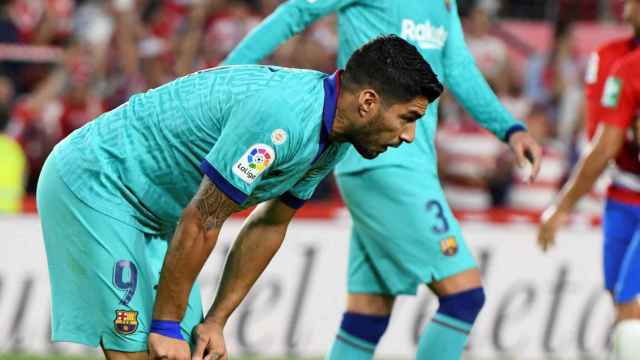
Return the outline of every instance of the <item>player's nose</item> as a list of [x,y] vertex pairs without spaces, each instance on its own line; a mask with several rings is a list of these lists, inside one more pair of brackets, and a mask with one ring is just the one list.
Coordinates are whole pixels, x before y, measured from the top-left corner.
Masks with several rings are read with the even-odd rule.
[[408,143],[412,143],[415,139],[416,127],[415,121],[411,123],[407,124],[403,129],[402,133],[400,135],[400,139],[404,142]]

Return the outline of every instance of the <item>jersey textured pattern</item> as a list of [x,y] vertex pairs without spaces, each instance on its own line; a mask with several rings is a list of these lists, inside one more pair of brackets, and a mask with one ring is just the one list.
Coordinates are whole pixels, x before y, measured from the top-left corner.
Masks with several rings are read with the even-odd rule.
[[326,100],[325,85],[336,77],[313,71],[251,65],[222,67],[200,71],[175,80],[160,87],[132,96],[127,103],[99,117],[71,135],[56,148],[56,158],[64,181],[79,198],[96,209],[148,231],[161,231],[174,226],[183,209],[194,195],[205,173],[233,200],[245,207],[286,194],[300,201],[308,199],[319,182],[343,155],[348,148],[347,144],[328,144],[320,156],[321,135],[324,130],[323,111]]

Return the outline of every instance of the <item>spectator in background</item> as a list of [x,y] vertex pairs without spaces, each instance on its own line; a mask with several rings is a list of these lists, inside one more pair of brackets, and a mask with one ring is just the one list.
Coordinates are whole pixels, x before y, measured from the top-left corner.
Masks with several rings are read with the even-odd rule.
[[473,8],[469,16],[467,25],[465,28],[465,37],[467,45],[475,60],[479,68],[498,96],[506,93],[510,91],[509,75],[510,68],[507,47],[503,40],[490,34],[491,26],[491,22],[489,10],[485,2],[481,2]]
[[[17,27],[10,16],[9,9],[10,1],[0,0],[0,43],[5,44],[15,44],[19,42],[20,35]],[[0,72],[7,75],[13,83],[17,85],[20,79],[19,75],[22,65],[13,61],[0,61]]]
[[24,193],[24,186],[26,171],[26,157],[20,145],[6,133],[9,123],[10,115],[10,108],[14,92],[12,83],[7,77],[0,77],[0,170],[0,207],[0,214],[16,213],[22,210],[22,200]]
[[37,85],[35,90],[17,99],[11,112],[11,121],[9,133],[22,147],[26,155],[28,167],[27,186],[27,193],[34,193],[40,171],[48,154],[53,148],[56,142],[60,139],[58,118],[61,113],[62,108],[55,100],[59,99],[63,91],[66,79],[64,71],[59,69],[52,73],[43,81]]
[[577,141],[582,125],[582,64],[577,55],[573,30],[573,24],[561,18],[555,25],[552,45],[550,50],[547,54],[534,56],[527,66],[526,77],[526,96],[534,102],[545,106],[547,110],[547,116],[550,121],[549,135],[555,137],[562,146],[560,150],[566,157],[566,163],[571,166],[566,170],[570,171],[577,158]]
[[[72,33],[73,19],[75,8],[75,1],[71,0],[12,0],[7,6],[8,15],[18,31],[18,39],[21,44],[43,46],[65,46]],[[19,73],[15,74],[18,79],[18,93],[25,93],[33,91],[37,85],[47,77],[51,70],[49,64],[39,61],[23,63]]]
[[188,74],[194,70],[217,66],[233,47],[254,27],[259,23],[260,19],[247,1],[233,0],[224,2],[224,6],[222,0],[206,0],[193,3],[185,21],[185,30],[179,40],[180,44],[176,46],[176,74],[181,75]]
[[23,146],[29,165],[29,174],[27,184],[27,192],[32,193],[35,189],[40,171],[44,161],[54,145],[72,132],[100,114],[106,109],[101,97],[97,93],[93,82],[95,70],[86,48],[79,43],[73,43],[67,48],[62,65],[58,67],[32,92],[19,98],[13,108],[12,117],[12,136]]
[[214,13],[205,26],[204,59],[205,63],[205,67],[217,66],[236,45],[260,22],[260,18],[256,15],[246,1],[236,0],[231,0],[224,10]]
[[60,141],[72,132],[86,124],[90,120],[95,118],[106,110],[101,97],[96,92],[96,87],[92,86],[95,79],[95,66],[91,61],[91,57],[86,48],[78,42],[67,50],[66,59],[64,68],[65,84],[61,94],[50,101],[60,107],[61,111],[52,116],[53,120],[57,120],[57,129],[54,141],[56,143]]
[[[569,137],[577,121],[581,96],[581,66],[577,56],[573,33],[573,25],[565,20],[559,20],[554,29],[554,35],[551,50],[546,54],[537,54],[527,63],[526,80],[526,96],[537,104],[543,104],[547,106],[550,118],[554,123],[554,134]],[[571,139],[561,138],[563,142],[569,143]]]
[[21,42],[38,45],[47,45],[54,44],[63,45],[66,40],[70,36],[72,28],[72,21],[75,8],[75,1],[71,0],[50,0],[44,1],[22,0],[13,0],[10,5],[9,12],[20,33]]
[[19,40],[19,34],[18,29],[12,19],[10,15],[10,1],[4,0],[0,0],[0,42],[5,43],[17,43]]

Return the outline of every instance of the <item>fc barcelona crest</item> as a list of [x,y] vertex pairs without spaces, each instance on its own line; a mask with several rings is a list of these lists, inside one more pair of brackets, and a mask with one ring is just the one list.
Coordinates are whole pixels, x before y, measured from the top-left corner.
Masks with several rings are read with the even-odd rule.
[[139,312],[135,311],[121,310],[115,310],[116,316],[114,320],[114,327],[117,332],[124,335],[128,335],[133,333],[137,330],[138,324],[137,316]]
[[441,252],[446,256],[453,256],[457,253],[458,249],[457,242],[455,238],[453,237],[448,237],[448,238],[441,240],[440,243]]

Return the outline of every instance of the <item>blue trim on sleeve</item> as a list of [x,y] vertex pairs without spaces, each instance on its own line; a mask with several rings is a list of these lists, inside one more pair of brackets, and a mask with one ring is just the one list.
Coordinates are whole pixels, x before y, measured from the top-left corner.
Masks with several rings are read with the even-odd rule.
[[325,94],[324,101],[321,130],[318,153],[316,155],[313,161],[314,163],[328,146],[328,139],[333,127],[334,122],[337,109],[337,103],[340,92],[340,82],[341,70],[338,70],[324,80],[323,83]]
[[294,209],[298,209],[302,207],[305,204],[306,200],[301,199],[289,192],[286,192],[279,197],[280,202],[281,201],[288,206]]
[[248,196],[224,178],[217,170],[217,169],[206,160],[203,160],[200,167],[204,174],[206,174],[213,183],[224,193],[231,199],[239,205],[245,202]]
[[510,136],[517,132],[524,131],[525,131],[526,133],[527,129],[524,125],[520,124],[515,124],[508,129],[505,134],[505,141],[508,142],[509,142]]

